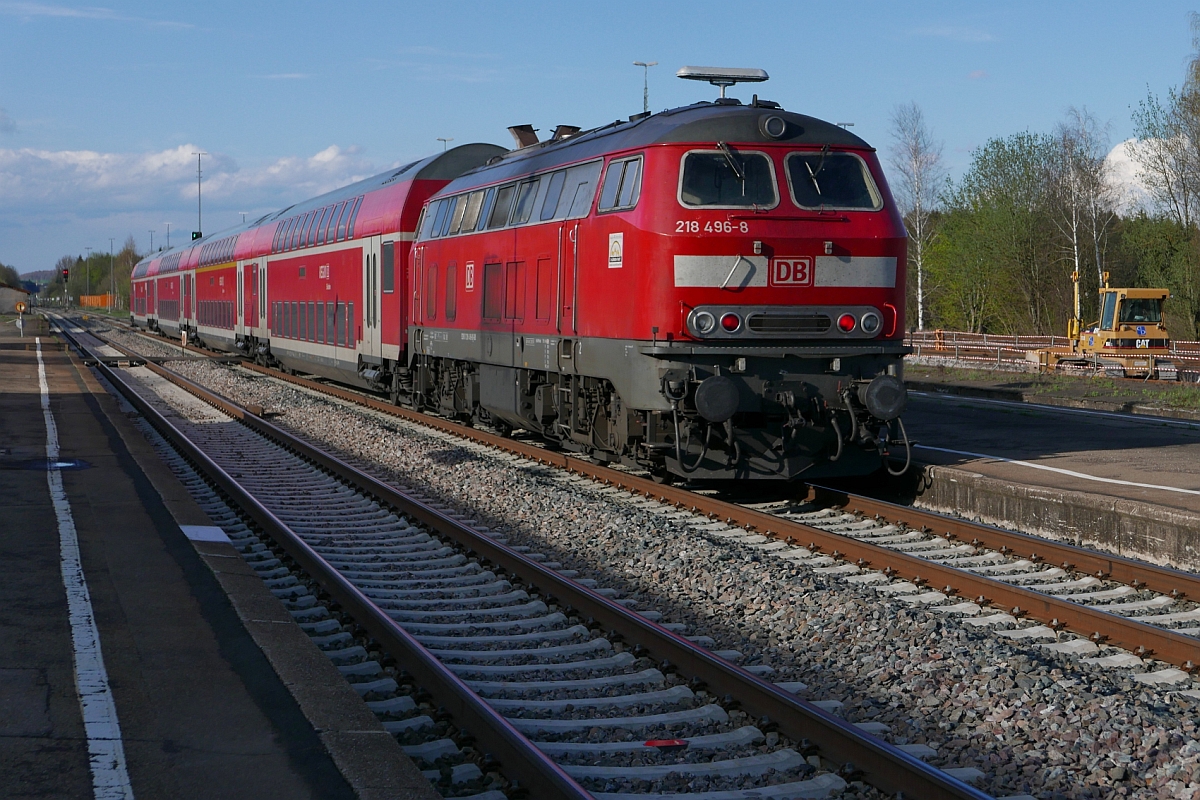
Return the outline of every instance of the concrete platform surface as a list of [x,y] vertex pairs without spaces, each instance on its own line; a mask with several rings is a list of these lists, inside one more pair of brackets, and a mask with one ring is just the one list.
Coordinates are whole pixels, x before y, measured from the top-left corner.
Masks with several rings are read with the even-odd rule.
[[[53,340],[42,339],[50,406],[62,445],[58,468],[77,532],[79,555],[117,717],[133,796],[140,798],[296,798],[429,797],[433,791],[408,759],[396,762],[397,746],[325,658],[290,620],[252,619],[224,587],[242,582],[251,598],[274,600],[227,543],[189,543],[179,524],[212,525],[160,462],[155,470],[153,451],[91,375]],[[88,741],[76,680],[76,657],[63,574],[59,524],[51,500],[36,353],[11,325],[0,327],[0,533],[0,798],[93,797]],[[296,698],[316,698],[322,728],[314,727],[311,710]]]
[[1038,407],[1026,404],[953,396],[911,395],[904,419],[909,435],[919,443],[913,454],[926,463],[957,467],[1001,480],[1035,486],[1092,493],[1200,513],[1200,422],[1071,409]]

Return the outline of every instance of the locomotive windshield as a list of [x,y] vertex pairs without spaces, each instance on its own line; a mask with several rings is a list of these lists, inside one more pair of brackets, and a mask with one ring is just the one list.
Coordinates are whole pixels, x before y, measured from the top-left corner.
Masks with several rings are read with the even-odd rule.
[[773,207],[777,202],[774,174],[770,160],[763,154],[732,151],[728,147],[717,151],[696,151],[685,154],[679,198],[684,205],[698,207]]
[[1119,322],[1131,324],[1162,323],[1162,301],[1154,298],[1125,298],[1120,305]]
[[882,208],[881,198],[863,161],[851,153],[829,153],[827,149],[820,152],[798,153],[789,154],[786,161],[789,184],[794,202],[802,208],[828,208],[862,210],[877,210]]

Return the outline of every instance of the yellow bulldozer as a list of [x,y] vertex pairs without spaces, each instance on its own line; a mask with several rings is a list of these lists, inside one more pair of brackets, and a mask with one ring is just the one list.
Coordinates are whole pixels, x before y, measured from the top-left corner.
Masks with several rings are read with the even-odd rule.
[[1108,285],[1109,273],[1103,273],[1103,284],[1099,291],[1100,319],[1086,327],[1082,325],[1080,308],[1079,275],[1077,271],[1071,275],[1074,283],[1074,317],[1068,321],[1068,346],[1050,348],[1027,352],[1026,358],[1037,363],[1043,371],[1069,371],[1112,376],[1177,380],[1177,367],[1170,358],[1170,339],[1164,323],[1164,304],[1171,294],[1166,288],[1113,288]]

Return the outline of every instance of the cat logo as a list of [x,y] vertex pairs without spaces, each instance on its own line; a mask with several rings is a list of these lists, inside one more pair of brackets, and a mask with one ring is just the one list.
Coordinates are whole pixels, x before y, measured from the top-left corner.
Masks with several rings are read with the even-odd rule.
[[608,268],[623,268],[623,233],[609,233],[608,256]]

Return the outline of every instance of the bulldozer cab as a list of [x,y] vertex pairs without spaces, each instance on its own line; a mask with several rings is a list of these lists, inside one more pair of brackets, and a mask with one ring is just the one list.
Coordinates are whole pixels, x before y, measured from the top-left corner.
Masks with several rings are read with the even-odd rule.
[[1102,287],[1100,291],[1100,319],[1078,334],[1078,347],[1085,352],[1112,353],[1155,350],[1165,351],[1169,346],[1169,337],[1163,322],[1163,307],[1170,294],[1167,289],[1147,289]]

